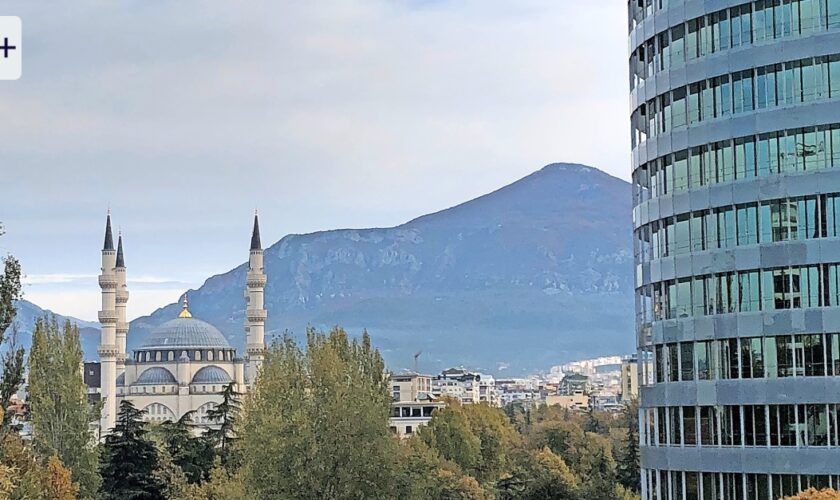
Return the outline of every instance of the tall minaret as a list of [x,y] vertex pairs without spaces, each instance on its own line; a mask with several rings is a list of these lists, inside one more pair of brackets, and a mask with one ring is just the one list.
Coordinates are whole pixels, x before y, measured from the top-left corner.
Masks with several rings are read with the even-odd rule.
[[121,231],[118,238],[115,268],[115,273],[117,278],[116,297],[116,305],[117,319],[115,333],[116,331],[116,343],[118,351],[116,361],[116,373],[118,378],[125,371],[126,351],[126,339],[129,326],[126,317],[126,308],[129,297],[126,278],[126,270],[123,251],[123,244]]
[[264,357],[265,346],[264,339],[264,326],[267,315],[264,305],[264,289],[266,281],[263,264],[263,251],[261,245],[258,220],[258,216],[255,212],[249,259],[249,267],[247,275],[247,284],[245,292],[246,310],[245,330],[246,334],[246,361],[245,372],[246,384],[253,385],[258,371],[262,364]]
[[101,324],[101,338],[98,350],[101,366],[101,395],[104,401],[101,417],[100,430],[102,436],[106,435],[114,427],[117,413],[116,398],[117,359],[119,351],[116,336],[118,317],[116,303],[118,279],[116,269],[116,261],[117,257],[114,247],[112,235],[110,209],[107,217],[105,237],[102,253],[102,266],[99,281],[102,298],[102,307],[99,313],[99,320]]

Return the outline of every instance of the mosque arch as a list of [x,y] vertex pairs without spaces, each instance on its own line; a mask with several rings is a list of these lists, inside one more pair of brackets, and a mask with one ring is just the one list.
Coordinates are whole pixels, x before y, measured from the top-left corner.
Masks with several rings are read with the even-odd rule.
[[167,421],[174,422],[176,419],[174,412],[167,406],[161,403],[156,402],[148,405],[143,409],[144,413],[143,418],[145,422],[160,422]]

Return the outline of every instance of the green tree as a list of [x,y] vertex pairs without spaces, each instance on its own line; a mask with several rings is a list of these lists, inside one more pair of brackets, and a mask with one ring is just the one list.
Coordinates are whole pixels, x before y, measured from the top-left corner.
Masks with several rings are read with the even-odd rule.
[[480,459],[473,472],[476,478],[483,483],[495,483],[503,472],[511,466],[509,452],[520,445],[521,438],[502,411],[485,403],[461,406],[468,421],[471,432],[478,438],[480,445]]
[[[13,324],[11,327],[11,334],[6,340],[9,344],[5,353],[0,357],[2,368],[0,383],[0,411],[4,410],[11,398],[18,390],[24,379],[24,349],[21,347],[16,347],[17,331],[17,327]],[[2,434],[9,426],[13,414],[5,411],[0,419],[0,434]]]
[[240,400],[240,394],[235,391],[233,381],[224,388],[222,393],[223,401],[208,411],[206,415],[209,421],[215,423],[214,427],[208,428],[205,432],[204,437],[217,452],[221,460],[222,465],[226,467],[230,464],[233,454],[231,446],[237,439],[235,431],[236,420],[239,414],[241,405]]
[[398,492],[400,498],[441,498],[445,499],[486,498],[488,494],[475,478],[464,473],[458,465],[439,456],[435,451],[428,447],[417,434],[407,439],[402,440],[399,447],[399,464],[394,491]]
[[530,478],[523,494],[520,498],[538,500],[571,500],[579,498],[579,480],[572,472],[562,458],[546,447],[535,454],[530,473]]
[[99,486],[99,477],[97,473],[97,448],[89,430],[90,416],[85,387],[82,376],[82,356],[78,327],[67,322],[61,330],[54,318],[40,318],[36,322],[29,359],[29,395],[34,450],[43,460],[55,454],[72,473],[73,481],[79,484],[79,495],[83,498],[93,498]]
[[170,461],[181,470],[188,482],[192,484],[200,483],[209,477],[210,471],[213,465],[214,451],[211,442],[204,438],[196,437],[193,432],[192,417],[195,411],[186,412],[179,420],[173,422],[167,421],[160,424],[155,430]]
[[624,423],[627,427],[626,438],[618,454],[617,474],[618,482],[627,489],[637,493],[640,492],[640,479],[639,434],[638,403],[634,399],[630,404],[626,406],[623,415],[623,419]]
[[390,399],[384,364],[378,351],[372,348],[366,331],[360,341],[350,341],[343,329],[336,327],[327,335],[310,329],[307,334],[307,348],[305,354],[289,336],[272,345],[267,353],[254,390],[249,393],[243,406],[243,420],[239,432],[243,479],[256,498],[346,499],[390,497],[395,483],[397,445],[389,430]]
[[183,497],[187,500],[247,500],[254,497],[249,496],[243,483],[238,473],[231,473],[222,466],[219,458],[217,457],[211,470],[209,479],[201,484],[192,486],[188,494]]
[[582,479],[581,495],[589,500],[615,500],[615,488],[617,484],[615,460],[612,455],[612,447],[610,441],[605,437],[592,433],[586,433],[586,444],[580,455],[581,460],[575,473]]
[[148,432],[147,425],[142,419],[143,412],[135,408],[131,402],[124,400],[120,404],[115,426],[112,431],[106,436],[101,455],[101,473],[102,477],[101,498],[108,500],[134,499],[155,500],[164,498],[165,487],[156,473],[159,467],[159,460],[157,450],[154,444],[147,436]]
[[482,444],[480,438],[473,432],[468,418],[461,404],[455,400],[449,400],[445,408],[436,410],[427,425],[419,429],[419,435],[426,445],[437,453],[443,458],[456,464],[467,472],[478,470],[482,460]]
[[[16,313],[16,302],[21,296],[21,268],[19,263],[12,255],[7,255],[2,259],[3,265],[3,272],[0,276],[0,349],[7,340],[6,333],[13,324]],[[2,357],[2,372],[0,372],[0,410],[5,410],[11,396],[16,393],[23,379],[24,368],[23,361],[24,355],[23,348],[15,347],[16,331],[13,327],[10,345]],[[11,416],[4,413],[0,423],[0,434],[4,433],[8,426]],[[4,232],[0,224],[0,237]]]

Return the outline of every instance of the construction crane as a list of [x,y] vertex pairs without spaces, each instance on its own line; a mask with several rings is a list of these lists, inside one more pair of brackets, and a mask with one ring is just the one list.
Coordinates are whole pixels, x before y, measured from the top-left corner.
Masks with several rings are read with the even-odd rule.
[[414,369],[415,373],[419,373],[418,366],[418,360],[420,356],[422,353],[422,351],[419,351],[414,354]]

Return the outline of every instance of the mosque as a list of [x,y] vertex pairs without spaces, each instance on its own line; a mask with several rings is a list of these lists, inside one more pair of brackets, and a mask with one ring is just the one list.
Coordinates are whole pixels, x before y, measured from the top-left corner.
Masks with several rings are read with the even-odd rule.
[[153,330],[140,348],[135,350],[129,358],[126,353],[126,339],[130,329],[126,317],[126,306],[129,299],[121,234],[114,249],[110,212],[107,218],[102,257],[102,271],[99,277],[102,299],[102,309],[99,313],[101,337],[98,349],[101,369],[101,395],[104,402],[100,425],[102,436],[114,427],[119,404],[124,400],[130,401],[139,409],[144,410],[146,421],[173,421],[194,410],[193,423],[209,425],[206,412],[222,401],[221,391],[231,383],[237,392],[244,393],[251,387],[264,358],[264,326],[267,315],[264,305],[264,289],[266,285],[258,217],[255,213],[249,256],[249,266],[245,286],[246,317],[245,321],[246,351],[244,359],[239,357],[221,332],[214,326],[192,316],[186,295],[179,315],[165,322]]

